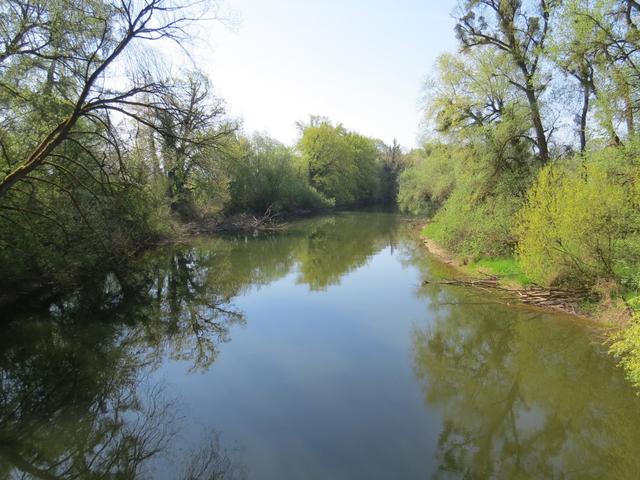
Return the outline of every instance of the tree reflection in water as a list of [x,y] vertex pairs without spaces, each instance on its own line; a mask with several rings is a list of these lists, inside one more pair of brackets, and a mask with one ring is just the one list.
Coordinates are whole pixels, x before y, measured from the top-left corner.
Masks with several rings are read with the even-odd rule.
[[[0,478],[86,479],[97,478],[137,478],[147,474],[147,461],[166,449],[177,430],[176,406],[161,386],[149,384],[148,374],[167,351],[172,357],[191,361],[195,368],[208,368],[217,357],[219,343],[228,340],[231,325],[244,323],[243,315],[229,306],[231,292],[222,293],[213,279],[209,258],[186,248],[171,255],[155,256],[146,268],[125,276],[108,275],[104,282],[87,283],[75,293],[49,306],[48,311],[14,313],[15,320],[2,329],[0,341]],[[184,466],[184,478],[236,478],[236,466],[216,441],[204,441],[204,447],[190,453]]]
[[[439,469],[436,478],[634,478],[640,470],[640,458],[631,454],[640,443],[640,401],[611,362],[603,361],[604,352],[589,340],[587,331],[570,320],[564,321],[541,314],[478,304],[478,298],[454,289],[444,291],[431,285],[422,291],[431,298],[435,321],[429,328],[414,332],[415,373],[423,383],[427,405],[442,410],[443,427],[439,437]],[[622,392],[612,396],[611,391]]]
[[219,356],[222,343],[229,341],[234,329],[245,324],[245,315],[234,306],[235,297],[279,279],[293,271],[296,283],[306,285],[312,290],[326,290],[385,247],[395,246],[403,228],[398,215],[378,214],[344,214],[298,222],[279,234],[248,239],[243,236],[195,240],[186,245],[172,245],[147,253],[126,271],[113,273],[96,280],[89,276],[78,290],[42,308],[3,314],[12,321],[0,329],[0,478],[134,478],[154,476],[153,468],[177,455],[183,463],[169,466],[185,479],[208,478],[226,479],[242,477],[242,462],[224,450],[214,432],[185,454],[167,451],[182,440],[174,438],[181,426],[179,401],[168,397],[166,389],[151,383],[152,372],[169,360],[179,360],[200,371],[209,369]]

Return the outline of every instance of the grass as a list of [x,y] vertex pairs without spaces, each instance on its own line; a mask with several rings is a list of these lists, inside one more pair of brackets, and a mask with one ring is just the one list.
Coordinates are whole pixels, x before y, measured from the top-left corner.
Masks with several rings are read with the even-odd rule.
[[421,233],[425,236],[429,238],[433,238],[435,240],[439,235],[440,231],[440,227],[438,223],[434,222],[430,222],[430,223],[426,225],[423,229]]
[[628,290],[622,293],[622,297],[624,301],[632,307],[635,311],[640,311],[640,290]]
[[524,286],[529,285],[533,282],[522,272],[514,257],[505,257],[503,258],[487,258],[481,259],[469,265],[470,270],[478,272],[481,272],[499,277],[507,282],[511,281]]
[[[465,265],[464,269],[468,271],[472,274],[478,274],[483,273],[499,277],[502,281],[519,286],[527,286],[533,283],[522,271],[514,257],[488,257],[477,260]],[[421,233],[424,236],[431,239],[440,244],[446,236],[446,232],[442,225],[438,222],[431,222],[424,227]]]

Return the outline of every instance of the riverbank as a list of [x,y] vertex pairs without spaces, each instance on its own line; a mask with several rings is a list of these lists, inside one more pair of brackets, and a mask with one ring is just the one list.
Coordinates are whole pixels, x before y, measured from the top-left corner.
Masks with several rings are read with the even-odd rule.
[[426,236],[422,226],[419,231],[420,241],[429,254],[453,268],[458,278],[448,279],[444,283],[467,287],[494,291],[500,294],[505,303],[517,302],[531,308],[559,312],[584,320],[588,320],[601,328],[609,330],[619,330],[628,324],[632,317],[632,311],[623,301],[612,298],[609,291],[603,286],[598,292],[583,292],[546,288],[532,284],[517,268],[514,259],[486,259],[471,263],[451,253]]
[[346,209],[335,208],[307,210],[300,209],[285,213],[275,213],[270,209],[261,215],[248,212],[205,215],[190,219],[184,219],[175,213],[165,219],[164,231],[147,237],[135,245],[130,245],[128,251],[103,257],[89,268],[70,268],[63,272],[56,272],[56,276],[46,277],[40,274],[26,277],[18,281],[0,282],[0,312],[16,308],[24,302],[27,309],[33,304],[44,305],[66,293],[80,288],[109,273],[114,273],[118,276],[125,275],[132,262],[147,252],[156,248],[174,244],[186,244],[199,237],[222,235],[256,235],[262,233],[276,233],[286,230],[290,224],[303,219],[351,211],[388,211],[385,206],[369,206],[356,209]]
[[277,215],[268,211],[259,216],[248,213],[242,213],[231,215],[211,215],[187,221],[174,214],[164,221],[168,226],[164,232],[143,239],[135,245],[130,245],[126,253],[106,255],[89,268],[76,267],[75,271],[70,268],[64,272],[58,272],[57,277],[48,278],[42,275],[35,275],[5,284],[0,282],[0,312],[14,308],[27,299],[27,308],[34,304],[47,304],[66,292],[75,290],[91,282],[95,278],[101,278],[110,272],[122,276],[130,267],[131,263],[148,251],[165,245],[186,243],[199,236],[282,231],[290,221],[327,212],[322,211],[300,211],[286,215]]

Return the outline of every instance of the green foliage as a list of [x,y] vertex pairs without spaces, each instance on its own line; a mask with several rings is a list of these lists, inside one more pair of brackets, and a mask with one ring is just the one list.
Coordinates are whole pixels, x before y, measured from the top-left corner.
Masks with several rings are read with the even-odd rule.
[[638,261],[640,257],[640,215],[638,199],[638,166],[633,162],[635,145],[624,148],[611,148],[587,155],[584,159],[548,166],[540,172],[536,183],[529,193],[526,205],[520,213],[517,231],[519,241],[517,252],[524,271],[534,280],[542,284],[577,283],[590,286],[600,279],[616,281],[629,284],[637,282],[639,277]]
[[378,202],[381,198],[381,187],[382,163],[381,152],[377,149],[376,141],[351,131],[346,137],[347,151],[347,155],[344,161],[352,163],[355,174],[353,178],[349,179],[354,203],[362,204]]
[[400,176],[399,180],[398,205],[401,210],[415,214],[424,213],[432,213],[448,198],[455,184],[454,162],[452,157],[455,153],[453,148],[443,145],[427,146],[421,149],[415,150],[409,154],[407,162],[408,166]]
[[4,273],[0,282],[3,288],[11,290],[25,288],[28,292],[30,284],[56,284],[58,288],[65,288],[85,275],[111,268],[120,269],[142,246],[151,244],[160,236],[173,230],[163,192],[154,191],[153,186],[138,187],[128,184],[118,184],[114,178],[108,191],[99,191],[99,185],[89,184],[84,188],[73,185],[74,181],[59,175],[48,179],[56,188],[32,190],[28,196],[17,190],[10,194],[12,209],[4,208],[0,220],[0,267]]
[[247,211],[262,214],[269,208],[278,213],[291,213],[302,210],[316,210],[330,207],[332,204],[310,185],[298,166],[292,149],[267,137],[256,136],[251,139],[239,139],[239,154],[234,157],[229,168],[230,183],[229,188],[229,200],[226,207],[229,212],[243,212]]
[[334,200],[337,206],[351,206],[379,202],[382,198],[383,158],[376,141],[353,132],[349,132],[341,125],[334,126],[327,120],[312,117],[310,124],[303,126],[302,134],[297,146],[302,155],[300,162],[310,184],[327,198]]
[[[480,2],[472,0],[460,2],[456,28],[462,54],[439,57],[435,78],[427,83],[426,117],[440,147],[427,146],[412,157],[400,179],[399,204],[402,210],[433,215],[424,233],[449,250],[476,261],[471,268],[510,277],[521,283],[591,287],[606,285],[618,296],[636,295],[640,287],[640,163],[638,159],[638,77],[640,8],[635,2],[576,0],[543,3],[509,2]],[[640,388],[640,318],[637,313],[628,328],[618,333],[611,351],[619,357],[633,383]],[[574,126],[557,120],[574,116]]]
[[171,212],[186,204],[194,211],[196,205],[206,203],[202,191],[215,198],[220,181],[217,168],[224,142],[236,125],[227,121],[222,104],[209,93],[209,81],[198,73],[187,73],[171,79],[154,64],[153,55],[124,69],[122,60],[134,42],[139,58],[147,57],[145,45],[158,38],[184,39],[189,20],[197,17],[196,6],[176,1],[169,9],[161,2],[116,2],[109,0],[30,2],[11,0],[0,3],[0,152],[0,291],[27,294],[53,285],[61,290],[103,270],[120,270],[136,252],[174,230]]
[[394,138],[393,144],[389,146],[380,143],[378,147],[382,152],[382,169],[380,179],[380,200],[386,205],[396,205],[399,189],[399,178],[403,171],[407,160],[406,155],[404,155],[400,146]]
[[427,228],[426,234],[444,247],[453,252],[472,259],[476,259],[485,256],[504,256],[512,254],[515,243],[515,239],[512,233],[512,220],[519,206],[518,198],[503,194],[497,194],[484,198],[477,198],[474,191],[467,185],[456,189],[444,205],[436,214]]
[[[165,1],[121,2],[110,0],[31,2],[10,0],[0,3],[0,230],[0,295],[4,287],[30,293],[46,285],[66,286],[87,275],[120,268],[142,247],[174,232],[177,221],[214,223],[221,212],[288,213],[375,202],[394,197],[402,152],[396,143],[390,149],[377,141],[321,121],[308,126],[301,138],[302,159],[290,148],[266,138],[243,139],[236,136],[237,123],[227,117],[224,102],[212,94],[210,81],[202,72],[168,69],[161,49],[153,51],[153,40],[189,41],[190,25],[212,7],[210,2]],[[129,62],[125,58],[133,52],[139,61]]]
[[618,357],[620,366],[625,369],[628,379],[638,388],[640,388],[640,297],[635,297],[629,301],[629,305],[634,309],[635,313],[629,324],[626,327],[616,331],[611,337],[612,343],[609,352]]
[[[505,121],[494,128],[484,127],[477,129],[478,136],[472,144],[456,147],[444,145],[426,146],[400,177],[399,206],[405,211],[435,213],[425,233],[451,252],[475,259],[484,256],[510,256],[515,248],[515,238],[513,234],[513,218],[523,203],[523,194],[530,180],[530,172],[534,167],[528,163],[526,152],[521,151],[521,142],[507,139],[512,135],[511,126]],[[520,160],[513,162],[508,160],[512,155]],[[500,142],[506,142],[506,148],[499,148]]]
[[[437,79],[429,85],[429,102],[427,114],[440,138],[447,142],[427,145],[413,156],[412,161],[400,178],[399,206],[405,211],[430,213],[434,215],[426,233],[449,251],[474,259],[485,256],[496,257],[513,255],[516,240],[512,231],[514,216],[521,206],[526,191],[539,164],[531,147],[529,108],[520,91],[509,79],[514,67],[505,54],[487,51],[474,51],[461,56],[443,55],[438,62]],[[504,75],[495,75],[496,70]]]

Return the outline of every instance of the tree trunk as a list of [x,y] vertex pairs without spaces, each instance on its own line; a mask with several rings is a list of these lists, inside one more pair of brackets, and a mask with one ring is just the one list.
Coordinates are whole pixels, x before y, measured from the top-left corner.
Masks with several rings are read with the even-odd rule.
[[21,180],[43,163],[49,155],[67,136],[70,130],[77,120],[77,115],[74,114],[65,122],[59,125],[48,135],[24,163],[15,168],[0,181],[0,198],[4,197],[7,193],[17,182]]
[[624,92],[625,116],[627,131],[628,138],[632,137],[635,133],[634,120],[633,103],[630,94],[629,89],[627,84],[624,90]]
[[542,164],[546,164],[549,160],[549,154],[547,140],[541,118],[538,101],[535,92],[531,76],[527,71],[526,67],[522,66],[523,73],[525,74],[526,82],[525,91],[529,105],[531,118],[536,137],[536,143],[538,147],[540,160]]
[[590,87],[588,80],[583,80],[582,84],[583,86],[583,103],[581,115],[580,120],[580,150],[583,154],[586,149],[586,144],[587,140],[586,135],[587,119],[589,108],[590,96],[591,92]]

